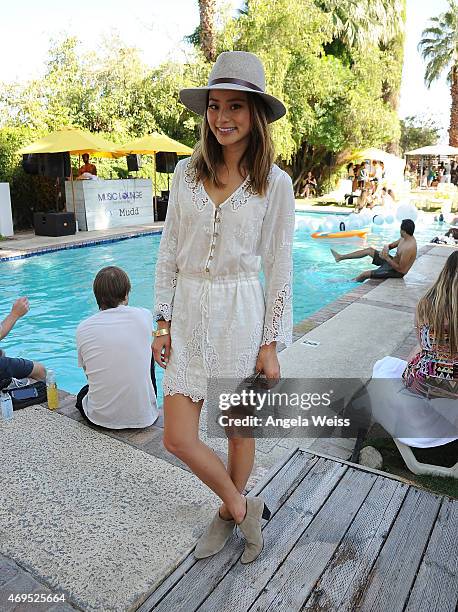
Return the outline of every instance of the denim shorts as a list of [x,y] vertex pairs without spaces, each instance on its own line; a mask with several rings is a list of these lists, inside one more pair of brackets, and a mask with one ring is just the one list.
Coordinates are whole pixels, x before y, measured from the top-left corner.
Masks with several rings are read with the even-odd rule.
[[33,369],[34,365],[33,361],[20,358],[0,357],[0,379],[15,378],[25,378],[29,376]]

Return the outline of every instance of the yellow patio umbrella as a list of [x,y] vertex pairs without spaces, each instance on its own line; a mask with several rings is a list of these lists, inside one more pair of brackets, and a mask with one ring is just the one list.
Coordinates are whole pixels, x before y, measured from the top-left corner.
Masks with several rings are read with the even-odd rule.
[[[189,147],[164,135],[155,132],[133,140],[118,148],[118,153],[122,155],[136,154],[155,155],[160,152],[171,152],[180,155],[191,155],[194,151]],[[157,185],[156,176],[156,159],[155,157],[154,170],[154,207],[156,213],[156,189]]]
[[25,155],[26,154],[54,153],[67,152],[76,155],[87,153],[95,156],[113,158],[118,157],[116,145],[104,139],[100,136],[85,130],[69,127],[52,132],[35,142],[19,150],[18,153]]
[[[118,157],[115,145],[99,136],[88,131],[73,127],[67,127],[50,133],[33,143],[19,150],[18,153],[23,155],[32,154],[61,153],[69,153],[74,155],[78,155],[86,153],[99,157],[114,158]],[[72,190],[73,209],[75,213],[75,200],[73,180],[73,173],[71,169],[70,177]]]
[[189,147],[164,135],[155,132],[133,140],[117,148],[118,153],[125,154],[147,154],[151,155],[160,152],[173,152],[179,155],[191,155],[194,151]]

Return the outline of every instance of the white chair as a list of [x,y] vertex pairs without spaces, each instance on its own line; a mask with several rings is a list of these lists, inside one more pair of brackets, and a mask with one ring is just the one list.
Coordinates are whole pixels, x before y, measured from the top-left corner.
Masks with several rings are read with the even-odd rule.
[[458,462],[453,466],[448,468],[441,466],[419,462],[415,457],[411,448],[394,437],[393,439],[406,465],[411,472],[417,475],[427,475],[458,478]]

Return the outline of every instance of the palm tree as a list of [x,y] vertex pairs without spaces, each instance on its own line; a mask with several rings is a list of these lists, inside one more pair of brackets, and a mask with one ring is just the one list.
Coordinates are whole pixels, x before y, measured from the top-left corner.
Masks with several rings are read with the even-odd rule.
[[405,0],[316,0],[316,4],[326,12],[331,14],[335,38],[341,41],[349,47],[363,47],[369,44],[386,43],[390,41],[403,30],[404,22],[403,15]]
[[427,62],[425,74],[425,82],[428,88],[446,71],[448,71],[448,80],[450,85],[452,101],[449,134],[449,145],[458,147],[458,5],[456,0],[449,0],[449,10],[430,20],[430,26],[424,30],[418,46],[421,51],[423,57]]
[[216,58],[216,39],[215,26],[216,4],[216,0],[198,0],[199,4],[200,22],[200,41],[201,49],[205,57],[208,61],[213,62]]
[[[351,47],[362,48],[376,44],[392,58],[393,71],[383,84],[383,99],[394,111],[398,111],[400,97],[401,79],[404,51],[404,37],[406,14],[406,0],[315,0],[318,6],[330,14],[333,25],[333,41],[326,50],[333,54],[333,49],[337,49],[338,54],[344,56],[346,48],[351,52]],[[387,144],[388,151],[399,155],[399,141],[393,141]]]

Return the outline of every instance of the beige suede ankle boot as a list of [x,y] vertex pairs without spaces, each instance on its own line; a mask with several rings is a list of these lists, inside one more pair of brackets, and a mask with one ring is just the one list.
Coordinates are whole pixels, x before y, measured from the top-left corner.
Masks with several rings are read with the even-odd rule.
[[241,558],[241,563],[244,564],[250,563],[256,559],[263,550],[264,542],[261,528],[263,519],[269,520],[271,514],[269,510],[262,499],[258,497],[246,497],[247,509],[244,520],[238,525],[246,540],[245,550]]
[[223,548],[233,531],[235,524],[235,520],[223,520],[220,516],[218,510],[212,521],[198,541],[194,553],[194,558],[201,559],[211,556],[219,552]]

